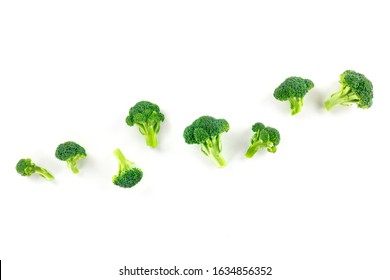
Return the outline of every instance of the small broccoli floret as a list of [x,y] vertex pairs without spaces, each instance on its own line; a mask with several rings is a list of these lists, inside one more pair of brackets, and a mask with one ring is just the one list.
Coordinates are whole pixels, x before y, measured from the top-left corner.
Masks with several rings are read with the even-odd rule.
[[67,141],[67,142],[60,144],[57,148],[55,154],[56,158],[57,158],[62,161],[66,161],[67,162],[67,166],[71,169],[74,174],[79,173],[79,171],[77,167],[77,161],[82,158],[85,158],[87,155],[85,150],[83,147],[76,143],[71,141]]
[[314,87],[314,83],[311,80],[293,76],[288,78],[276,88],[274,92],[274,96],[277,100],[284,101],[290,101],[291,114],[294,115],[300,112],[303,105],[303,101],[304,97],[307,93],[310,90]]
[[134,163],[127,160],[123,154],[120,149],[115,149],[114,153],[118,160],[119,164],[119,169],[118,174],[113,176],[112,180],[114,184],[124,188],[130,188],[134,186],[141,181],[142,177],[143,177],[143,173],[141,169],[134,166]]
[[150,102],[146,101],[140,101],[130,108],[129,114],[126,118],[126,123],[130,126],[137,125],[141,134],[145,137],[146,144],[151,147],[157,147],[158,145],[157,135],[160,130],[160,123],[164,121],[164,115],[160,111],[159,106]]
[[280,142],[280,134],[278,130],[274,128],[270,127],[266,127],[261,123],[255,123],[252,127],[253,132],[255,132],[251,139],[251,144],[246,153],[246,158],[252,158],[256,152],[260,149],[267,148],[268,152],[275,153],[277,149],[277,147]]
[[224,119],[216,119],[210,116],[202,116],[196,120],[189,126],[185,128],[183,135],[186,143],[191,144],[201,144],[201,151],[207,156],[214,160],[216,164],[220,167],[226,166],[227,163],[221,154],[222,148],[221,137],[221,133],[229,131],[229,123]]
[[370,80],[367,79],[364,75],[351,70],[347,70],[341,74],[339,83],[341,84],[341,90],[331,95],[329,99],[325,103],[325,108],[329,111],[337,105],[349,106],[355,104],[360,108],[366,109],[372,107],[373,91],[373,86]]
[[34,164],[31,159],[27,158],[28,159],[20,159],[17,164],[16,167],[16,171],[22,176],[30,176],[35,173],[39,174],[42,177],[49,180],[53,180],[54,176],[51,174],[45,169]]

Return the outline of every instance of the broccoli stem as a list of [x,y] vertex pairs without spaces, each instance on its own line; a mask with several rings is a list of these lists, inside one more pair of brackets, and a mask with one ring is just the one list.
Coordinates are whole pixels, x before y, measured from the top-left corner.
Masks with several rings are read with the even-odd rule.
[[137,123],[137,125],[139,128],[140,133],[143,135],[146,141],[147,146],[149,146],[154,148],[158,146],[157,134],[159,129],[159,126],[156,130],[155,126],[151,125],[147,125],[146,123]]
[[210,156],[216,163],[219,167],[223,167],[227,165],[227,162],[226,161],[218,151],[215,151],[215,149],[212,149],[210,155]]
[[53,180],[54,178],[54,176],[45,169],[37,166],[35,166],[35,172],[40,175],[40,176],[46,178],[44,179]]
[[79,159],[84,158],[85,158],[85,155],[81,154],[79,154],[77,155],[72,157],[66,160],[67,164],[67,165],[71,170],[72,172],[76,174],[80,172],[79,171],[77,167],[77,163]]
[[207,139],[204,143],[201,144],[201,148],[202,152],[212,159],[219,167],[223,167],[227,165],[226,161],[221,154],[221,146],[220,137],[216,137],[211,139]]
[[154,148],[158,146],[157,133],[155,131],[153,126],[147,126],[146,131],[145,137],[147,146],[153,147]]
[[67,164],[68,166],[74,174],[80,173],[79,172],[79,171],[76,164],[77,164],[77,160],[73,159],[69,159],[71,160],[67,160]]
[[344,87],[339,91],[331,95],[329,99],[325,102],[325,106],[327,110],[328,111],[329,111],[334,107],[338,105],[348,105],[347,102],[349,102],[357,100],[357,97],[354,95],[350,95],[351,89],[351,88],[347,86],[345,87]]
[[126,158],[123,154],[119,148],[118,148],[114,150],[114,154],[116,157],[119,163],[119,170],[123,170],[127,163],[127,159]]
[[123,154],[119,148],[118,148],[113,151],[115,152],[113,152],[117,159],[119,163],[119,172],[129,169],[129,167],[131,168],[134,164],[134,163],[128,160]]
[[117,159],[118,159],[119,163],[123,164],[126,163],[127,160],[119,148],[118,148],[113,151],[115,152],[113,152]]
[[275,153],[277,151],[277,147],[275,146],[270,146],[272,147],[268,146],[267,148],[268,152]]
[[303,99],[301,98],[291,98],[289,99],[290,103],[290,107],[292,111],[291,114],[294,115],[300,112],[303,105]]
[[248,148],[248,149],[245,155],[248,158],[252,158],[257,152],[260,148],[265,148],[266,146],[263,142],[259,141],[254,143]]

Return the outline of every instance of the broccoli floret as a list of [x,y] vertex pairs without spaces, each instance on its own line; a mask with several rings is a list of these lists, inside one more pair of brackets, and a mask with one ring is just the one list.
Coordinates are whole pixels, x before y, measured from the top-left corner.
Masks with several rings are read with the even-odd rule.
[[76,143],[71,141],[67,141],[67,142],[60,144],[57,148],[55,154],[56,158],[57,158],[62,161],[66,161],[67,162],[67,166],[71,169],[74,174],[79,173],[79,171],[77,167],[77,161],[82,158],[85,158],[87,155],[85,150],[83,147]]
[[276,88],[274,92],[274,96],[277,100],[284,101],[290,101],[291,114],[294,115],[300,112],[303,105],[303,101],[304,97],[307,93],[310,90],[314,87],[314,83],[311,80],[293,76],[288,78]]
[[189,126],[185,128],[184,133],[184,138],[186,143],[191,144],[201,144],[201,151],[207,156],[214,160],[216,164],[220,167],[226,166],[227,163],[221,154],[222,148],[221,137],[221,133],[229,131],[229,123],[224,119],[216,119],[210,116],[202,116],[196,120]]
[[20,159],[17,164],[16,167],[16,171],[22,176],[30,176],[35,173],[39,174],[42,177],[49,180],[53,180],[54,176],[51,174],[45,169],[34,164],[31,159],[27,158],[28,159]]
[[126,118],[126,123],[130,126],[137,125],[141,134],[145,137],[146,142],[147,146],[153,147],[157,147],[158,145],[157,135],[160,130],[160,125],[164,120],[164,115],[160,111],[159,106],[150,102],[146,101],[140,101],[130,108],[129,114]]
[[246,153],[246,158],[252,158],[256,152],[260,149],[267,148],[268,152],[275,153],[277,149],[277,146],[280,142],[280,134],[278,130],[274,128],[270,127],[266,127],[261,123],[255,123],[252,127],[253,132],[255,132],[251,139],[251,144]]
[[134,166],[134,163],[127,160],[123,154],[120,149],[115,149],[114,153],[118,160],[119,164],[119,169],[118,174],[113,176],[112,180],[114,184],[124,188],[130,188],[134,186],[141,181],[142,177],[143,177],[143,173],[141,169]]
[[365,77],[364,75],[351,70],[347,70],[341,74],[339,83],[341,84],[341,90],[331,95],[329,99],[325,103],[325,108],[329,111],[337,105],[349,106],[355,104],[360,108],[366,109],[372,107],[373,91],[373,86],[370,80]]

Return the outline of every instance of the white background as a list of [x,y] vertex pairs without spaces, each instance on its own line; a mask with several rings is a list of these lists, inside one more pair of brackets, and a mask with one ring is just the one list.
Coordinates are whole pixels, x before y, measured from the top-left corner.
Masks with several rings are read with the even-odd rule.
[[[4,279],[131,279],[117,274],[123,266],[199,268],[210,269],[215,266],[272,266],[274,275],[268,279],[390,279],[389,180],[389,57],[388,28],[390,22],[384,1],[132,1],[4,1],[0,3],[0,116],[1,124],[0,253]],[[194,146],[185,145],[182,135],[183,129],[198,117],[205,114],[227,119],[232,129],[221,138],[228,167],[220,170]],[[339,89],[338,76],[346,69],[352,69],[365,74],[374,84],[374,104],[368,111],[350,107],[339,107],[328,113],[322,105],[331,93]],[[166,117],[159,136],[160,146],[155,150],[147,147],[137,129],[126,125],[125,118],[130,107],[142,99],[158,103]],[[291,116],[288,104],[273,99],[273,91],[286,77],[295,75],[312,79],[316,86],[306,97],[304,107],[299,115]],[[252,160],[244,157],[251,135],[251,125],[258,121],[279,129],[282,138],[276,155],[260,151]],[[133,189],[122,189],[111,184],[111,178],[117,171],[117,162],[112,152],[117,146],[144,171],[144,179]],[[88,158],[80,162],[80,174],[74,175],[54,155],[56,145],[68,140],[76,141],[86,147]],[[22,157],[31,157],[33,161],[51,171],[57,178],[49,183],[37,176],[21,177],[15,171],[15,163]],[[225,279],[209,275],[190,279]]]

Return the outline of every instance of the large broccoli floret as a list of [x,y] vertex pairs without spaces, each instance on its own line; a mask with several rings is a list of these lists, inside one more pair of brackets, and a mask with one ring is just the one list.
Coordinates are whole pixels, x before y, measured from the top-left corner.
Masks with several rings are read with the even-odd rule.
[[364,75],[351,70],[347,70],[340,75],[340,79],[341,89],[337,92],[331,95],[331,96],[325,103],[325,108],[329,111],[337,105],[350,106],[348,105],[356,104],[360,108],[366,109],[372,107],[373,91],[373,86],[370,80],[367,79]]
[[274,92],[274,96],[277,100],[284,101],[290,101],[291,114],[294,115],[300,112],[303,105],[303,101],[304,97],[307,93],[310,90],[314,87],[314,83],[311,80],[293,76],[288,78],[276,88]]
[[229,123],[224,119],[216,119],[210,116],[202,116],[196,120],[189,126],[185,128],[184,133],[184,138],[186,143],[191,144],[201,144],[201,151],[207,156],[214,160],[216,164],[220,167],[226,166],[227,163],[221,154],[222,148],[221,137],[221,133],[229,131]]
[[82,158],[85,158],[87,155],[85,150],[83,147],[76,143],[71,141],[67,141],[67,142],[60,144],[57,148],[55,154],[56,158],[57,158],[62,161],[66,161],[67,162],[67,166],[71,169],[74,174],[79,173],[79,171],[77,167],[77,161]]
[[112,180],[114,184],[124,188],[130,188],[134,186],[141,181],[142,177],[143,177],[143,173],[141,169],[134,166],[134,163],[126,159],[120,149],[115,149],[114,153],[118,160],[119,164],[119,169],[118,174],[113,176]]
[[49,180],[53,180],[54,176],[51,174],[45,169],[34,164],[31,159],[27,158],[28,159],[20,159],[17,164],[16,167],[16,171],[22,176],[30,176],[35,173],[39,174],[42,177]]
[[246,158],[252,158],[256,152],[260,149],[266,148],[270,152],[275,153],[277,149],[277,146],[280,142],[280,134],[278,130],[274,128],[270,127],[266,127],[261,123],[255,123],[252,127],[253,132],[255,132],[251,139],[251,144],[246,153]]
[[150,102],[146,101],[140,101],[130,108],[129,114],[126,118],[126,123],[130,126],[137,125],[141,134],[145,137],[146,144],[151,147],[157,147],[158,145],[157,135],[160,129],[160,123],[164,121],[164,115],[160,111],[159,106]]

